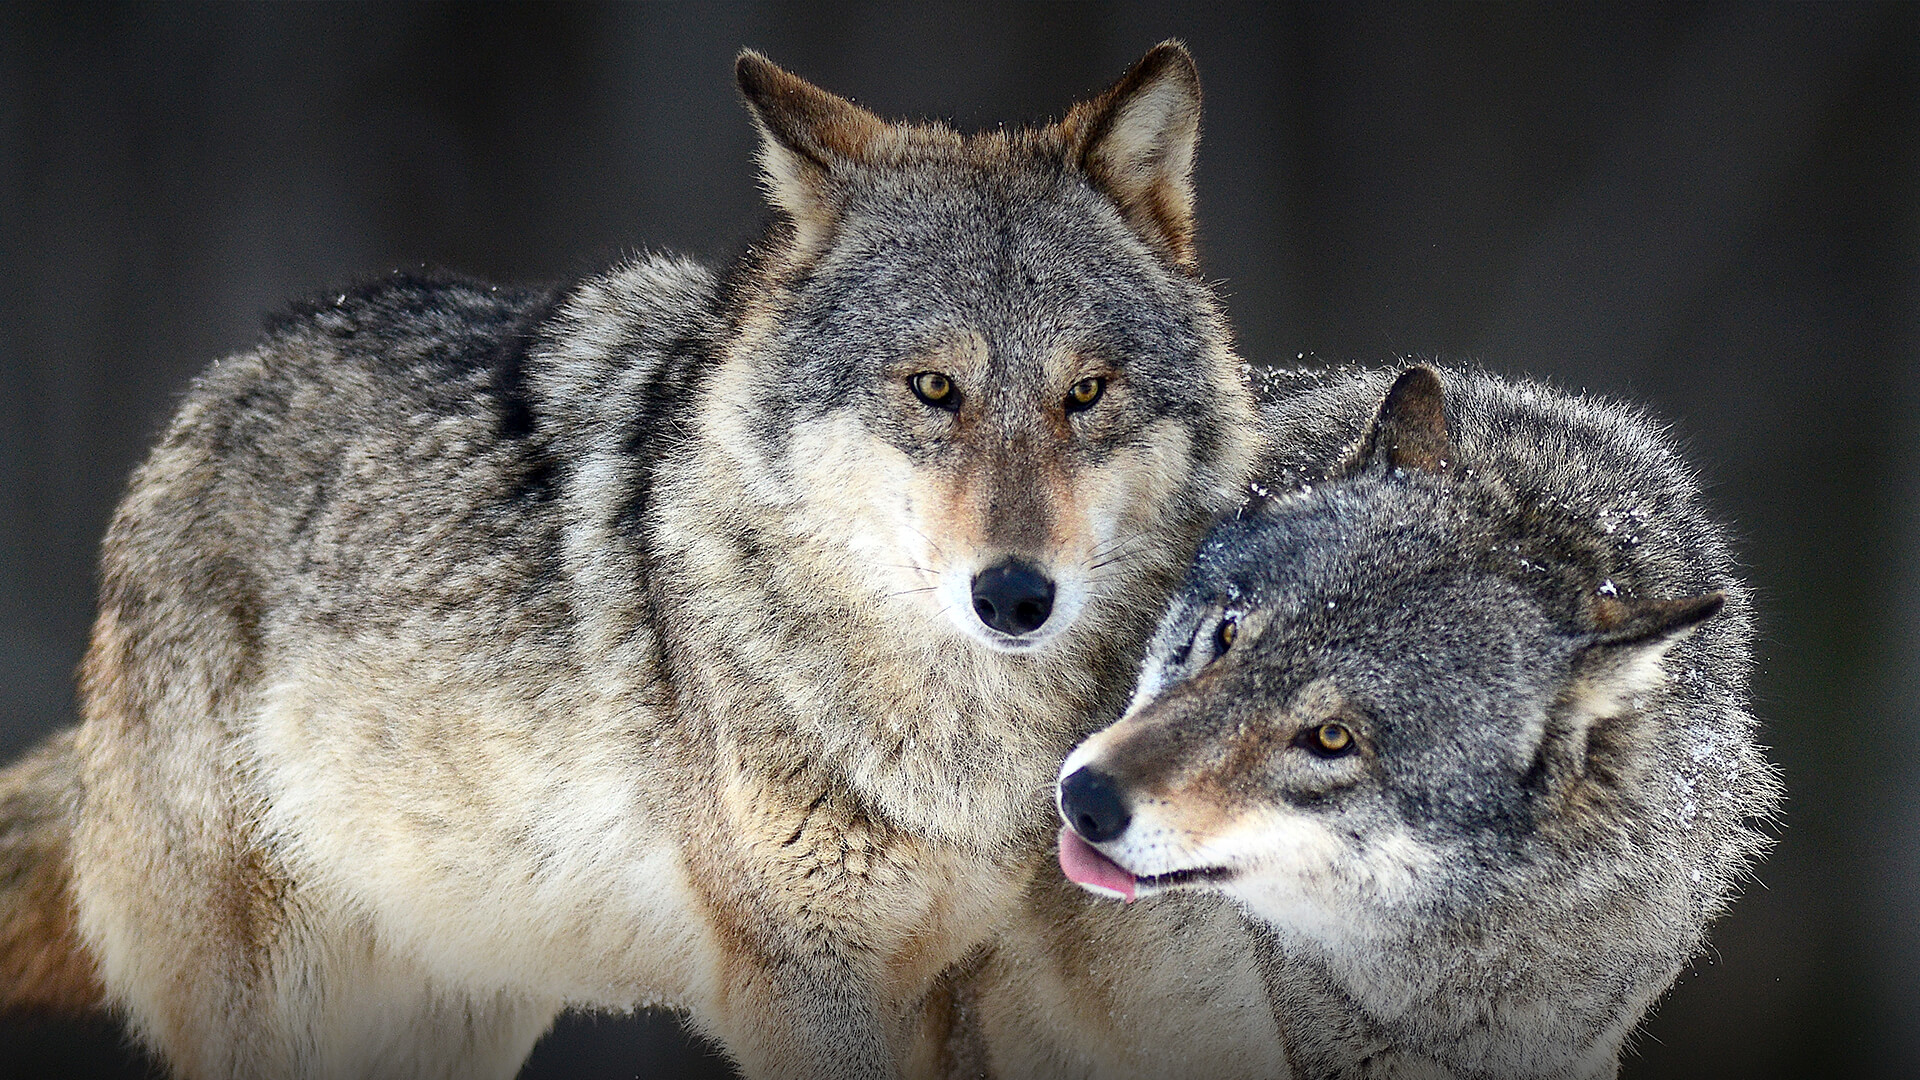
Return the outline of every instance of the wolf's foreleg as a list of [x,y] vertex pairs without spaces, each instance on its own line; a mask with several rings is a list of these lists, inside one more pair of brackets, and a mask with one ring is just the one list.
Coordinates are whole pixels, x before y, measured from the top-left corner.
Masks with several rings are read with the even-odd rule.
[[874,1006],[873,980],[840,957],[818,953],[812,956],[776,958],[761,956],[741,959],[725,990],[726,999],[716,1018],[717,1034],[733,1053],[745,1076],[761,1080],[891,1080],[900,1074],[883,1020]]
[[[785,882],[771,876],[754,883],[756,887],[710,893],[705,901],[715,947],[713,998],[695,1013],[699,1022],[729,1050],[746,1076],[759,1080],[891,1080],[899,1073],[882,1014],[879,965],[846,926],[845,912],[819,912]],[[756,876],[749,865],[698,875],[696,880],[747,882]],[[816,867],[812,880],[830,873]]]
[[786,784],[722,784],[729,796],[711,834],[688,849],[687,876],[701,904],[713,953],[705,967],[717,976],[694,1011],[698,1022],[729,1048],[748,1077],[784,1080],[876,1080],[904,1075],[919,1045],[922,1003],[944,970],[979,945],[1017,900],[1022,882],[1016,861],[999,862],[956,850],[887,824],[831,776],[794,774]]

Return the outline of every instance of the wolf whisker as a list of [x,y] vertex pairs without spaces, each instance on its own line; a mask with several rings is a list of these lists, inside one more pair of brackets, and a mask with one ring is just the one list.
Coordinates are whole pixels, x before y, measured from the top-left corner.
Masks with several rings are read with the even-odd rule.
[[1146,539],[1137,533],[1108,543],[1094,550],[1088,557],[1088,569],[1096,569],[1114,562],[1136,557],[1146,550],[1138,543]]
[[902,523],[903,526],[922,538],[942,560],[947,560],[947,555],[937,542],[921,530],[909,523]]

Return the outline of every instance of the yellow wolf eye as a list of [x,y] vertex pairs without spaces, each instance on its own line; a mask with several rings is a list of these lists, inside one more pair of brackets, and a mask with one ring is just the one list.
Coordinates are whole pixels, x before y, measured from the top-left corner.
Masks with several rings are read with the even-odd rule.
[[921,401],[930,405],[951,411],[955,409],[958,403],[954,385],[947,375],[937,372],[922,372],[909,377],[909,386]]
[[1099,400],[1104,391],[1105,379],[1098,377],[1088,377],[1077,382],[1070,388],[1067,403],[1067,411],[1080,411],[1089,408]]
[[1331,756],[1343,753],[1352,747],[1354,740],[1351,730],[1343,724],[1335,722],[1320,724],[1312,733],[1312,748],[1318,753]]
[[1213,637],[1213,652],[1209,663],[1220,658],[1230,649],[1237,637],[1237,620],[1231,616],[1222,619]]

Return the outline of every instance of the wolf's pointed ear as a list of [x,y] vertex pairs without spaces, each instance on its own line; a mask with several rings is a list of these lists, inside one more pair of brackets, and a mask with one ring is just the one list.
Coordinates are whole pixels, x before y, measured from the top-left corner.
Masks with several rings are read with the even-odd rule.
[[1603,716],[1619,711],[1628,700],[1653,688],[1665,677],[1660,663],[1668,650],[1701,623],[1723,610],[1726,595],[1715,592],[1681,599],[1628,601],[1602,598],[1592,613],[1597,628],[1591,633],[1575,661],[1573,677],[1561,700],[1565,706],[1589,716]]
[[1120,209],[1135,231],[1179,269],[1195,270],[1193,195],[1191,176],[1199,134],[1200,88],[1195,64],[1183,44],[1169,40],[1153,48],[1114,85],[1098,97],[1074,106],[1060,126],[1082,169]]
[[1409,368],[1393,383],[1363,441],[1337,475],[1351,475],[1372,467],[1410,470],[1438,474],[1448,471],[1453,452],[1445,415],[1444,388],[1438,373],[1422,365]]
[[1558,696],[1542,754],[1550,777],[1585,776],[1595,753],[1615,754],[1635,740],[1611,736],[1616,726],[1631,723],[1632,700],[1656,688],[1666,677],[1662,659],[1675,644],[1725,607],[1725,595],[1717,592],[1679,599],[1632,601],[1604,599],[1592,611],[1596,629],[1590,633],[1574,659],[1569,680]]
[[808,248],[831,228],[835,216],[827,186],[834,173],[864,160],[890,127],[887,122],[852,102],[828,92],[784,70],[753,50],[743,50],[736,59],[736,77],[761,135],[759,158],[771,202],[795,221],[799,247]]

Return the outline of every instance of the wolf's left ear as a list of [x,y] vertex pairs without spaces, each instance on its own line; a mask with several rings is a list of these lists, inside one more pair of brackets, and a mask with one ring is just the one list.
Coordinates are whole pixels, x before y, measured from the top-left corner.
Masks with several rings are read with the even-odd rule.
[[1544,752],[1550,774],[1584,775],[1591,755],[1615,743],[1630,744],[1632,739],[1609,739],[1611,726],[1627,722],[1633,699],[1654,689],[1667,677],[1661,661],[1671,647],[1725,607],[1725,594],[1715,592],[1681,599],[1626,602],[1604,598],[1592,612],[1597,628],[1590,632],[1573,661],[1570,678],[1558,697]]
[[1445,415],[1445,391],[1439,375],[1428,367],[1416,366],[1408,369],[1392,384],[1362,442],[1336,475],[1351,475],[1373,467],[1440,474],[1447,471],[1454,453]]
[[1193,240],[1194,227],[1192,169],[1199,135],[1200,91],[1197,70],[1186,48],[1175,40],[1155,46],[1114,85],[1098,97],[1074,106],[1060,126],[1083,171],[1119,208],[1136,232],[1181,270],[1194,271],[1197,263]]
[[743,50],[736,59],[736,77],[761,135],[759,158],[770,200],[796,223],[798,245],[806,249],[831,229],[834,214],[828,184],[835,173],[866,159],[891,126],[873,113],[785,71],[755,51]]

